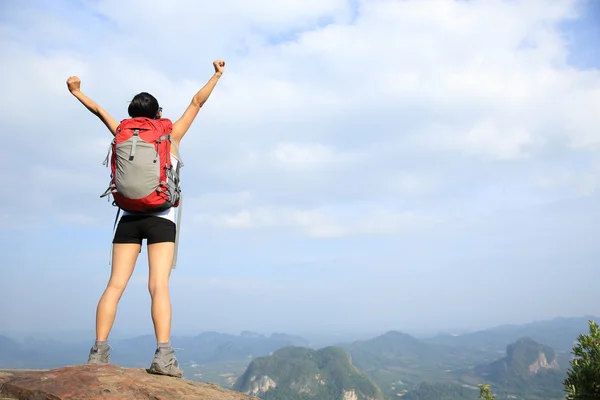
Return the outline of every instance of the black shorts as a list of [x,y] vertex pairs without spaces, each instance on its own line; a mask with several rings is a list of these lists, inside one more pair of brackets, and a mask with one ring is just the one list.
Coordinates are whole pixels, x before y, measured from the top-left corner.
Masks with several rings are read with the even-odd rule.
[[168,219],[161,217],[149,215],[125,215],[121,217],[115,232],[113,243],[133,243],[142,244],[143,239],[147,239],[147,245],[156,243],[167,242],[175,242],[176,230],[176,224]]

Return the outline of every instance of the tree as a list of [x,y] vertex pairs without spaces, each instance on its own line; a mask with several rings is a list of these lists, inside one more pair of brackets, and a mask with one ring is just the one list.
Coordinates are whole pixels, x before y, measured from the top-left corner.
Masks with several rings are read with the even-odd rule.
[[479,399],[488,400],[495,400],[493,393],[491,392],[490,385],[488,384],[484,385],[479,383],[478,387],[480,388],[480,392]]
[[567,400],[587,400],[600,399],[600,328],[594,321],[589,320],[589,334],[586,335],[582,334],[578,336],[577,344],[573,348],[573,353],[575,357],[570,361],[571,366],[567,373],[567,377],[564,382],[564,387],[567,394]]

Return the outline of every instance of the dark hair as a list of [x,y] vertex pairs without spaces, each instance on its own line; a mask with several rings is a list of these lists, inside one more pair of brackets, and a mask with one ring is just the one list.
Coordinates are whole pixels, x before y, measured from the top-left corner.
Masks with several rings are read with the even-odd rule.
[[159,110],[159,104],[156,98],[150,94],[146,92],[142,92],[134,96],[130,103],[128,107],[128,113],[131,118],[144,117],[153,119],[157,117]]

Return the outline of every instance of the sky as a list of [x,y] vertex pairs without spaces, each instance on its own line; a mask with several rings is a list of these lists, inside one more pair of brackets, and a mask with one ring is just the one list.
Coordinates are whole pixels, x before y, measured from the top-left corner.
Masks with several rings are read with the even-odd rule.
[[[158,1],[153,0],[17,0],[1,2],[0,124],[4,145],[0,150],[6,193],[1,200],[2,276],[0,283],[0,332],[94,331],[96,305],[108,280],[111,233],[116,209],[100,196],[108,186],[109,172],[102,164],[112,137],[103,124],[70,95],[65,82],[72,74],[81,77],[83,91],[119,120],[127,118],[128,100],[146,90],[158,98],[166,118],[179,119],[194,94],[213,76],[213,60],[226,60],[226,71],[181,144],[183,204],[178,266],[171,276],[174,335],[214,330],[225,332],[354,332],[396,330],[408,332],[479,328],[558,317],[600,314],[600,293],[597,289],[600,224],[600,54],[600,4],[573,0],[285,0]],[[114,331],[126,334],[152,333],[145,248],[119,307]]]

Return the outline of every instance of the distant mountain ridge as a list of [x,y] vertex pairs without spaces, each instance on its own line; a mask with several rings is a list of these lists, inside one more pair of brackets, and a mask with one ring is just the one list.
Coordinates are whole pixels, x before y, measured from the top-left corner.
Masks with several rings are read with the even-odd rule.
[[451,346],[431,344],[405,333],[397,331],[390,331],[369,340],[363,340],[338,345],[351,355],[354,364],[379,386],[386,396],[396,396],[405,394],[424,381],[430,380],[449,383],[455,382],[456,378],[450,371],[493,361],[498,358],[494,354],[482,351]]
[[[274,333],[269,336],[247,331],[237,335],[208,331],[195,336],[172,337],[172,342],[178,350],[178,359],[184,363],[212,363],[251,358],[270,354],[278,349],[288,346],[307,346],[311,344],[305,339],[297,336],[278,333]],[[0,349],[5,349],[0,360],[0,368],[37,368],[46,369],[82,363],[86,361],[89,349],[93,343],[63,343],[52,340],[39,340],[29,339],[22,342],[18,342],[4,336],[0,336]],[[132,338],[110,341],[112,349],[110,362],[127,367],[147,367],[149,355],[153,352],[156,345],[155,335],[145,335]]]
[[482,360],[489,356],[487,352],[475,350],[468,350],[455,346],[429,343],[402,332],[396,331],[389,331],[379,336],[368,340],[357,341],[347,344],[338,345],[347,350],[353,357],[355,364],[371,363],[374,356],[381,365],[393,365],[415,363],[424,364],[446,362],[450,368],[457,363],[472,360]]
[[[195,336],[187,336],[173,337],[172,342],[178,350],[179,362],[191,364],[201,364],[220,363],[235,360],[247,359],[249,361],[256,357],[270,354],[283,347],[290,346],[307,346],[311,344],[305,339],[297,336],[279,333],[274,333],[269,336],[249,331],[244,331],[239,335],[226,334],[213,331],[207,331]],[[147,363],[147,354],[157,345],[154,335],[148,335],[131,339],[117,341],[111,344],[116,350],[113,357],[115,362],[134,367],[144,367]]]
[[509,343],[513,343],[523,337],[529,337],[536,341],[547,345],[560,352],[570,352],[575,341],[579,334],[587,333],[589,320],[600,320],[600,318],[592,316],[584,316],[582,317],[559,317],[549,320],[538,321],[520,325],[503,325],[474,332],[455,335],[449,334],[442,334],[423,339],[426,343],[449,345],[488,351],[503,351]]

